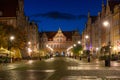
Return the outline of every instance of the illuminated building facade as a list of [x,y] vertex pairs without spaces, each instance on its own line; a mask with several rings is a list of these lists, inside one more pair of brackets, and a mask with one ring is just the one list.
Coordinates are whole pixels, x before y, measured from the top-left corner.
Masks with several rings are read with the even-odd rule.
[[47,55],[45,54],[49,52],[50,53],[55,53],[53,54],[58,53],[59,54],[66,53],[67,48],[74,44],[76,42],[80,40],[80,38],[81,40],[80,35],[78,31],[62,31],[59,27],[58,31],[46,32],[41,32],[39,33],[40,39],[40,50],[46,51],[47,52],[43,52],[41,51],[42,56],[43,55]]
[[[32,22],[32,25],[29,21],[27,16],[25,16],[24,11],[24,0],[0,0],[0,23],[10,25],[14,27],[15,29],[16,27],[20,29],[19,30],[23,31],[24,34],[28,40],[26,41],[30,41],[33,43],[31,44],[33,48],[31,49],[33,49],[33,53],[36,53],[34,52],[38,51],[39,47],[38,38],[38,26],[36,24]],[[22,49],[21,52],[23,57],[28,55],[26,51],[27,51],[25,47],[23,51]]]
[[[100,49],[104,46],[107,46],[109,41],[111,42],[111,46],[112,46],[111,50],[112,52],[110,53],[115,53],[113,54],[120,52],[120,0],[107,0],[107,4],[105,5],[102,1],[102,8],[101,12],[98,12],[98,15],[93,17],[94,16],[90,16],[90,11],[88,14],[88,20],[86,24],[86,26],[82,34],[82,39],[83,43],[85,43],[84,38],[85,35],[89,35],[89,37],[90,37],[88,41],[89,47],[91,47],[91,53],[94,53],[94,50],[96,53],[97,49],[100,53]],[[104,21],[108,21],[109,22],[109,26],[105,27],[103,24]],[[99,51],[98,49],[99,47]]]

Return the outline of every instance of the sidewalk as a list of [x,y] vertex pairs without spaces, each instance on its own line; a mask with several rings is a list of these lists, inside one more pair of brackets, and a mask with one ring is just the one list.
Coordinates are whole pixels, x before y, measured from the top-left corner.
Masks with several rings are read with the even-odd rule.
[[68,58],[71,62],[71,64],[73,60],[75,63],[78,63],[78,65],[74,65],[70,64],[72,65],[68,67],[68,72],[69,70],[70,75],[63,78],[60,80],[120,80],[120,75],[119,77],[120,71],[120,63],[119,63],[116,61],[111,61],[111,67],[105,67],[105,65],[104,60],[100,61],[98,59],[94,60],[92,60],[89,62],[88,63],[87,59],[83,59],[81,60],[77,58],[77,59],[72,58]]
[[111,66],[110,67],[106,67],[105,64],[105,60],[92,59],[91,57],[90,62],[87,62],[89,61],[85,58],[83,58],[80,60],[79,58],[75,59],[76,58],[70,58],[70,59],[75,61],[75,62],[79,63],[78,67],[80,68],[78,69],[83,69],[80,67],[83,67],[85,69],[103,69],[116,70],[120,70],[120,62],[116,61],[111,61]]

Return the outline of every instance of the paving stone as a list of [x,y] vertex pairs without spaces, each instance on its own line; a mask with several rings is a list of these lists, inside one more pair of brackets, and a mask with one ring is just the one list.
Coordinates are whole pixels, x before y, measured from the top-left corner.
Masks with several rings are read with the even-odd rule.
[[68,76],[62,79],[60,80],[101,80],[103,79],[96,77],[98,76]]
[[113,80],[120,80],[120,76],[106,76],[106,79]]

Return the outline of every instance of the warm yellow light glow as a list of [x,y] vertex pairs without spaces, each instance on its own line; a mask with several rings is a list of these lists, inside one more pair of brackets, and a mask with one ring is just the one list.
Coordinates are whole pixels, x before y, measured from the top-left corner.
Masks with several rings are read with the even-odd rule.
[[83,54],[83,51],[80,51],[81,54]]
[[52,51],[54,51],[53,48],[52,48],[48,45],[45,46],[50,49]]
[[33,60],[29,60],[28,63],[31,64],[33,63]]
[[109,26],[109,22],[108,21],[104,21],[103,24],[104,26],[108,27]]
[[29,40],[28,44],[30,45],[31,43]]
[[76,45],[77,44],[72,45],[75,47]]
[[80,40],[79,42],[78,40],[78,44],[81,44]]
[[113,50],[116,51],[117,49],[118,48],[114,47]]
[[28,50],[29,53],[32,52],[32,51],[29,47]]
[[48,45],[45,46],[48,47]]
[[11,35],[10,40],[14,40],[15,38],[16,37],[12,36]]
[[86,35],[85,38],[88,39],[89,37],[90,36]]
[[97,46],[96,50],[97,52],[99,48]]

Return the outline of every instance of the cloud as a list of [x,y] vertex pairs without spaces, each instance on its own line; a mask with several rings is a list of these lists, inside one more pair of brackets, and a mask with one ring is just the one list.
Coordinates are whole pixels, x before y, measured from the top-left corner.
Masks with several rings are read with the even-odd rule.
[[61,19],[72,20],[76,19],[76,16],[75,16],[71,14],[66,13],[54,12],[49,12],[45,14],[42,14],[43,17],[46,17],[56,19]]
[[31,22],[41,23],[42,21],[38,19],[30,19]]
[[87,15],[80,15],[79,14],[78,19],[87,18]]
[[42,17],[54,19],[68,20],[74,20],[78,19],[87,18],[87,16],[85,15],[81,15],[77,16],[72,14],[67,13],[63,13],[55,11],[54,12],[50,12],[42,14],[40,13],[29,16],[32,17]]

